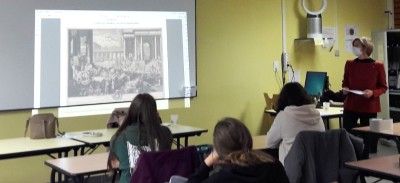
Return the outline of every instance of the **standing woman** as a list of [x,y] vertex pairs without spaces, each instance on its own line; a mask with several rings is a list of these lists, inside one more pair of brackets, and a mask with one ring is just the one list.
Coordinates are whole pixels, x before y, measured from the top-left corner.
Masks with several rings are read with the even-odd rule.
[[171,150],[172,140],[172,135],[170,131],[167,127],[161,125],[161,121],[158,113],[155,99],[151,95],[144,93],[146,94],[138,94],[132,101],[129,109],[129,113],[119,128],[110,140],[110,152],[107,164],[110,171],[114,168],[119,168],[121,175],[119,182],[122,183],[129,183],[131,178],[131,173],[135,168],[136,162],[141,152],[167,150]]
[[[364,37],[353,39],[353,54],[358,57],[353,60],[348,60],[345,65],[343,84],[342,83],[343,93],[346,97],[344,102],[343,121],[343,127],[350,133],[352,128],[356,127],[359,118],[361,126],[369,126],[369,118],[377,118],[377,112],[381,111],[380,101],[379,98],[387,89],[386,76],[383,63],[375,60],[370,57],[374,47],[371,41]],[[377,149],[377,139],[375,136],[374,138],[364,139],[365,147],[366,150],[364,155],[368,156],[368,149],[370,153],[376,153]],[[362,92],[362,94],[356,94],[349,91],[351,90],[358,90]]]
[[[213,138],[214,150],[204,161],[196,172],[189,178],[188,183],[223,183],[227,182],[232,183],[259,183],[263,182],[268,183],[290,183],[282,165],[278,160],[274,160],[271,156],[260,151],[252,150],[253,144],[252,138],[248,129],[243,123],[233,118],[225,118],[217,123],[214,129]],[[214,165],[221,167],[214,173],[209,174]]]

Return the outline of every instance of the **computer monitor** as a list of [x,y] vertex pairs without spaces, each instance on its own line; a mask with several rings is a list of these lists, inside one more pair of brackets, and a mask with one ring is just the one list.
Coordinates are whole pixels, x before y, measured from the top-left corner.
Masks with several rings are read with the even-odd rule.
[[305,89],[308,95],[313,96],[318,96],[318,97],[322,95],[324,91],[327,75],[327,73],[325,72],[319,72],[311,71],[307,71],[305,83]]

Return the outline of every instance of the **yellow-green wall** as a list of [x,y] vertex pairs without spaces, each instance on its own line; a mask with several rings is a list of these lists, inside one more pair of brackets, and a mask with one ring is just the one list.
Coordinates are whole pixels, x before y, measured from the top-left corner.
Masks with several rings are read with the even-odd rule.
[[[277,0],[197,0],[197,67],[198,97],[191,99],[191,108],[176,108],[160,112],[163,119],[168,119],[170,114],[174,113],[179,114],[179,123],[196,126],[209,129],[209,132],[199,137],[191,138],[190,144],[211,143],[212,132],[216,121],[226,116],[230,116],[238,118],[246,124],[254,135],[266,133],[272,120],[265,117],[263,111],[265,105],[262,92],[278,93],[280,88],[273,71],[273,60],[279,60],[282,52],[281,7],[281,1]],[[306,37],[306,18],[300,4],[302,0],[286,0],[287,40],[287,50],[290,56],[290,61],[296,71],[300,69],[304,83],[304,73],[308,70],[316,70],[327,71],[330,77],[333,91],[340,89],[343,72],[344,60],[354,57],[344,50],[344,25],[355,25],[359,27],[360,35],[370,36],[370,31],[374,29],[385,29],[387,20],[384,11],[386,7],[386,1],[368,0],[337,0],[339,46],[340,56],[335,58],[334,53],[315,45],[311,42],[295,42],[294,39]],[[50,168],[44,165],[43,161],[50,158],[46,156],[36,156],[36,157],[13,159],[0,161],[0,182],[14,183],[25,182],[49,182]],[[17,111],[15,112],[0,112],[0,122],[4,125],[0,130],[0,139],[19,137],[23,136],[26,120],[30,115],[30,111]],[[85,130],[105,127],[109,115],[101,115],[73,118],[60,118],[60,126],[63,131]],[[323,14],[323,26],[335,26],[335,13],[334,0],[328,0],[328,9]],[[314,1],[308,0],[311,7],[320,7],[320,3]],[[178,103],[183,101],[173,101]]]

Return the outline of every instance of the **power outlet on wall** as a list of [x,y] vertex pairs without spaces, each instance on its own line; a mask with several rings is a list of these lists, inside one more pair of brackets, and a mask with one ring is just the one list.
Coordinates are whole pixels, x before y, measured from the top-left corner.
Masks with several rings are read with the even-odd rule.
[[340,53],[339,54],[339,50],[335,50],[335,56],[338,57],[339,57]]
[[276,60],[274,60],[273,65],[273,71],[276,72],[278,71],[279,62]]

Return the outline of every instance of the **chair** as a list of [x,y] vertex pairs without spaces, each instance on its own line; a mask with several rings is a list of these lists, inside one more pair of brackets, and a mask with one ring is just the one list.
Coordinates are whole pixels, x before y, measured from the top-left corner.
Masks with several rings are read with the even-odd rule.
[[343,128],[338,130],[332,130],[324,132],[312,131],[303,131],[298,134],[284,162],[286,172],[291,183],[326,183],[337,182],[346,183],[355,182],[358,176],[357,172],[344,167],[344,163],[350,161],[356,161],[358,153],[362,152],[362,141],[353,141],[353,144],[348,134]]
[[213,145],[209,144],[204,144],[200,145],[197,145],[196,147],[198,155],[200,161],[203,161],[207,155],[208,156],[211,153],[213,149]]
[[129,112],[129,108],[115,108],[111,114],[110,118],[109,119],[107,124],[107,128],[118,128],[122,123],[125,118]]
[[141,154],[137,162],[136,168],[132,175],[130,183],[141,183],[168,182],[173,175],[177,175],[183,177],[188,177],[195,172],[195,169],[199,167],[200,163],[199,157],[195,146],[190,146],[190,147],[168,151],[150,152],[141,153]]
[[175,175],[171,177],[169,183],[186,183],[188,180],[188,178],[179,176],[175,176]]
[[275,105],[276,106],[279,96],[278,94],[273,94],[271,99],[271,97],[269,97],[268,93],[264,93],[264,96],[266,104],[265,110],[274,109]]

